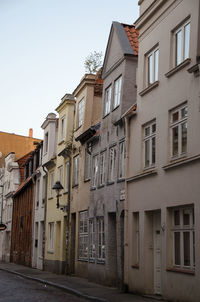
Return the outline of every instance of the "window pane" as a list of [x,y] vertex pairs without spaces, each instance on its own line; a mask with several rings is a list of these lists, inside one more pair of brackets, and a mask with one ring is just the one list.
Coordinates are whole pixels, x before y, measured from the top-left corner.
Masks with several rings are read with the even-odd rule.
[[150,141],[148,140],[146,141],[145,142],[145,165],[147,168],[150,164],[150,160],[149,156],[150,150]]
[[181,118],[185,118],[187,115],[188,110],[187,106],[182,109],[181,110]]
[[157,49],[154,54],[154,66],[155,64],[154,69],[155,69],[154,72],[155,72],[154,76],[154,80],[157,81],[158,79],[158,68],[159,54],[159,50]]
[[180,64],[182,60],[182,53],[181,55],[182,49],[182,30],[180,30],[180,31],[176,33],[176,65]]
[[186,152],[187,150],[187,123],[185,123],[181,125],[182,131],[182,153]]
[[156,132],[156,124],[153,124],[152,127],[152,133]]
[[180,211],[179,210],[175,210],[174,213],[174,225],[180,225]]
[[193,264],[195,267],[195,232],[193,232]]
[[175,126],[172,130],[172,146],[173,150],[172,151],[172,155],[174,156],[178,155],[178,125],[176,128]]
[[156,151],[155,144],[156,140],[154,136],[152,139],[152,164],[155,164],[155,155]]
[[175,260],[175,265],[180,265],[180,234],[179,232],[175,232],[174,235],[174,244]]
[[148,58],[148,84],[154,83],[153,82],[153,55],[150,55]]
[[173,123],[177,121],[178,121],[179,117],[179,111],[178,111],[174,113],[173,113],[172,117],[172,121]]
[[146,127],[145,130],[145,136],[151,135],[150,134],[150,127]]
[[190,225],[190,210],[183,210],[183,225],[186,225],[184,226],[188,225],[187,226]]
[[190,266],[190,232],[185,232],[183,233],[183,237],[184,253],[184,266]]
[[184,28],[184,34],[185,38],[184,43],[184,59],[189,58],[189,50],[190,34],[190,23],[188,23]]

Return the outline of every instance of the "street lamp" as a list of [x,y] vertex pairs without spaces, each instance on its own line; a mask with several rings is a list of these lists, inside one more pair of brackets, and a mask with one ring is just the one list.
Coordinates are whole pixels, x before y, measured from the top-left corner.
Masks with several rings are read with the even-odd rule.
[[56,191],[57,195],[56,194],[57,200],[57,208],[60,208],[59,197],[60,196],[60,192],[63,188],[62,183],[61,185],[60,181],[56,181],[56,182],[52,188],[52,189]]

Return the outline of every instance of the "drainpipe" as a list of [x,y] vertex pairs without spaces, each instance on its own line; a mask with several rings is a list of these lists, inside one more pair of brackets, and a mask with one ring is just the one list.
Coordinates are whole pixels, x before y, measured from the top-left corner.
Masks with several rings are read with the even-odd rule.
[[69,256],[69,241],[70,223],[70,211],[71,193],[71,151],[68,152],[69,164],[69,173],[68,190],[68,195],[67,202],[68,200],[67,206],[67,210],[66,233],[66,274],[70,274]]
[[46,183],[45,186],[45,195],[44,212],[44,221],[43,238],[42,255],[42,270],[46,269],[45,268],[44,264],[45,256],[45,248],[46,242],[45,238],[46,234],[46,220],[47,204],[47,183],[48,185],[47,176],[47,172],[44,166],[42,164],[42,168],[44,172],[46,177],[45,178]]

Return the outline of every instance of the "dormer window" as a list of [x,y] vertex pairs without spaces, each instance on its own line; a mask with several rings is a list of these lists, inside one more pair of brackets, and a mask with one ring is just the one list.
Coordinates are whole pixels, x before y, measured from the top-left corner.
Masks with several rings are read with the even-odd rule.
[[48,132],[45,133],[44,144],[44,154],[48,152]]
[[64,115],[61,119],[61,126],[60,130],[61,128],[60,132],[61,130],[60,135],[60,140],[63,141],[64,141],[65,137],[65,117]]

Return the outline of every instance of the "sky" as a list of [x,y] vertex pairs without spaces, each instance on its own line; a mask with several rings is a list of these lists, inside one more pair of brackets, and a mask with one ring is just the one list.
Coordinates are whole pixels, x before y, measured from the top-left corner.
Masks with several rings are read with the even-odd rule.
[[112,21],[117,21],[129,24],[133,24],[139,15],[138,0],[100,0],[102,1],[82,0],[0,0],[0,131],[18,134],[28,136],[28,132],[29,128],[33,128],[33,136],[36,138],[43,138],[43,132],[41,126],[49,112],[55,112],[55,108],[59,105],[62,97],[67,93],[72,93],[85,73],[84,62],[86,58],[90,53],[95,51],[105,53],[105,51]]

